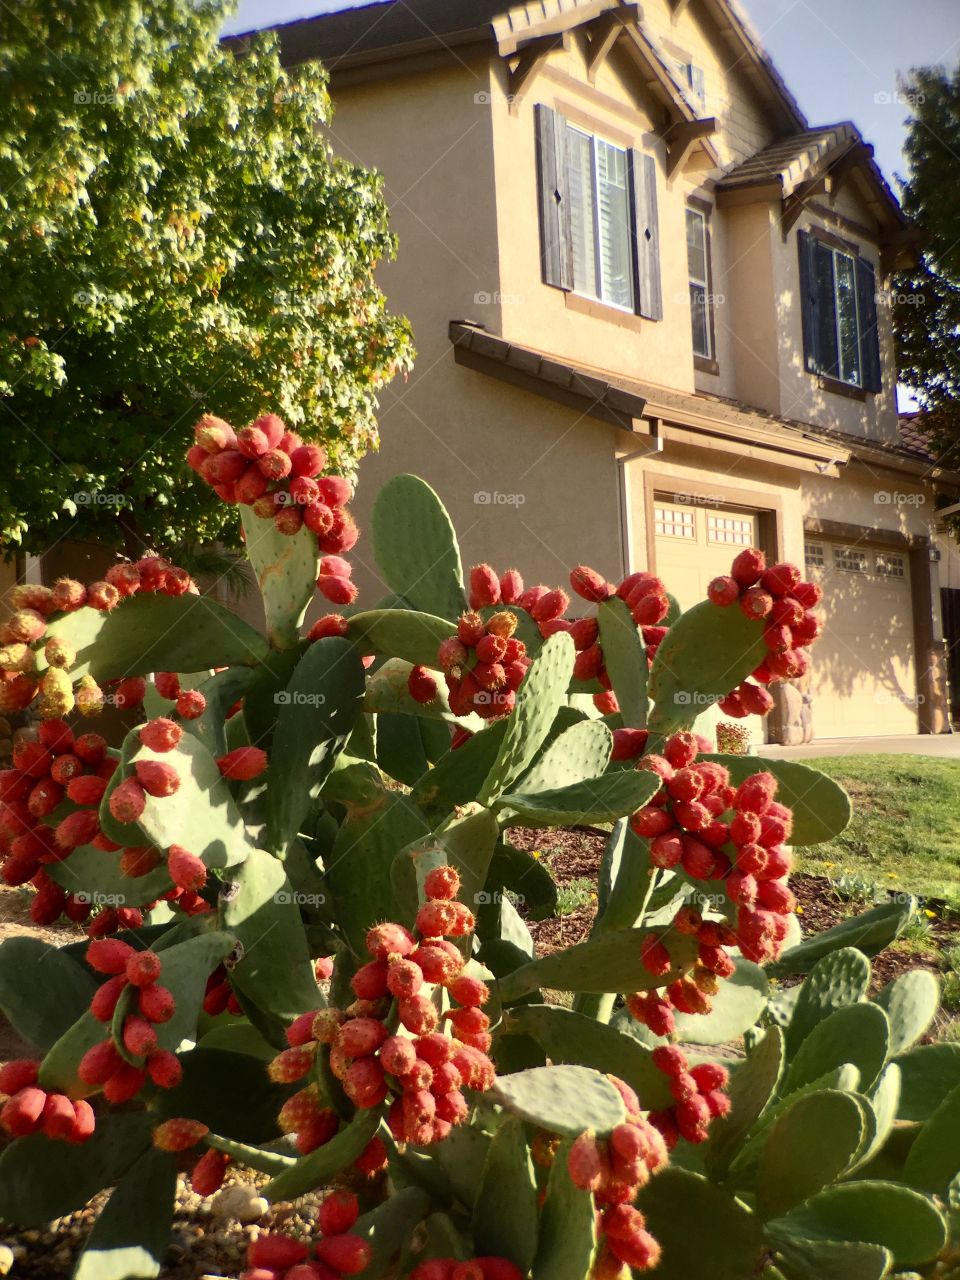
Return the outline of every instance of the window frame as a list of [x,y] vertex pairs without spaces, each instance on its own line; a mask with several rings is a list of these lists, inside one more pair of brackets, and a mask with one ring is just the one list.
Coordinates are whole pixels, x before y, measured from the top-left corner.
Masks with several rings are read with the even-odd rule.
[[[704,261],[706,280],[703,285],[706,297],[705,312],[709,355],[703,355],[693,349],[694,366],[699,371],[716,375],[720,373],[717,355],[713,277],[711,220],[713,211],[711,204],[690,196],[685,205],[685,233],[687,215],[692,213],[700,218],[703,230],[704,244]],[[688,297],[695,283],[690,270],[688,247],[687,273]],[[693,305],[690,297],[691,325],[691,337],[693,337]]]
[[[888,389],[877,311],[877,268],[857,244],[837,236],[815,225],[797,231],[803,335],[803,366],[805,371],[818,379],[825,390],[859,400],[884,393]],[[856,331],[855,379],[844,366],[851,347],[843,341],[841,293],[841,272],[849,275],[853,314]]]
[[[831,253],[833,272],[833,301],[834,321],[837,338],[837,372],[835,380],[857,391],[864,391],[864,374],[861,347],[863,340],[857,282],[857,259],[859,255],[842,248],[824,242]],[[841,315],[840,274],[837,260],[842,258],[850,263],[850,267],[857,350],[856,355],[857,380],[843,376],[844,350],[841,335]]]
[[[631,149],[611,140],[595,130],[567,117],[561,117],[565,134],[574,133],[588,140],[590,149],[593,215],[592,219],[594,272],[600,291],[592,294],[577,283],[575,268],[572,275],[572,292],[578,297],[613,309],[626,315],[637,315],[637,250],[633,225],[632,168]],[[599,156],[598,142],[611,148],[623,157],[625,183],[624,188],[627,222],[629,265],[627,276],[630,294],[630,304],[625,304],[603,295],[606,284],[603,267]],[[567,152],[566,184],[569,190],[572,167]]]

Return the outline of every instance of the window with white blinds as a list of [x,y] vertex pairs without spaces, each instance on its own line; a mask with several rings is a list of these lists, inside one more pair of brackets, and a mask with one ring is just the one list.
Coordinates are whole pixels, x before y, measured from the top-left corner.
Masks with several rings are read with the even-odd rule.
[[630,311],[634,309],[634,278],[628,154],[625,150],[581,130],[567,122],[566,126],[571,235],[573,252],[574,291]]

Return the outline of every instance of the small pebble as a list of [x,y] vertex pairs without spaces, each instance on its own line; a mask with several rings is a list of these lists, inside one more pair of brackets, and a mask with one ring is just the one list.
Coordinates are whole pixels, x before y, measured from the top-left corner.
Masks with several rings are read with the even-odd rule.
[[212,1213],[217,1217],[235,1220],[241,1223],[250,1223],[259,1221],[268,1211],[270,1206],[267,1201],[258,1195],[256,1188],[247,1184],[238,1183],[221,1189],[214,1197],[211,1206]]

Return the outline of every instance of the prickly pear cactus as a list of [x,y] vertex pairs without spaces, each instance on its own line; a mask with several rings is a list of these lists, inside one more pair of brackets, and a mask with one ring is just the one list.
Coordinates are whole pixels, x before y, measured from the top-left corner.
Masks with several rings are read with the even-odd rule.
[[[358,603],[349,555],[358,535],[348,509],[353,488],[270,413],[241,430],[204,418],[188,458],[200,482],[239,507],[248,555],[264,598],[265,637],[201,594],[186,573],[156,556],[114,566],[100,583],[19,587],[0,641],[3,706],[33,707],[41,719],[0,778],[0,860],[5,883],[30,887],[33,919],[48,926],[64,915],[88,936],[63,948],[17,939],[0,945],[0,1007],[36,1053],[0,1067],[0,1218],[42,1225],[115,1188],[76,1265],[77,1280],[162,1274],[178,1168],[200,1196],[214,1195],[232,1164],[266,1174],[265,1196],[274,1203],[328,1188],[310,1233],[261,1232],[246,1258],[250,1280],[348,1275],[435,1280],[600,1280],[648,1271],[664,1277],[883,1276],[893,1267],[925,1266],[947,1247],[944,1205],[956,1189],[958,1061],[918,1043],[937,1009],[933,981],[913,974],[869,1000],[869,960],[906,922],[901,905],[817,938],[801,939],[789,885],[792,843],[831,839],[849,820],[849,799],[832,781],[804,767],[721,753],[696,731],[697,707],[717,697],[727,718],[768,712],[772,686],[804,674],[820,593],[792,567],[744,550],[696,607],[682,614],[658,577],[638,571],[615,583],[579,564],[565,586],[525,585],[517,569],[463,568],[452,524],[437,495],[416,477],[397,477],[382,490],[373,519],[373,547],[394,598]],[[510,842],[510,827],[609,824],[592,935],[567,949],[539,955],[525,921],[553,911],[557,893],[548,869]],[[110,704],[126,727],[115,739],[85,724]],[[317,593],[331,607],[302,635],[304,612]],[[797,995],[777,990],[778,978],[806,974]]]

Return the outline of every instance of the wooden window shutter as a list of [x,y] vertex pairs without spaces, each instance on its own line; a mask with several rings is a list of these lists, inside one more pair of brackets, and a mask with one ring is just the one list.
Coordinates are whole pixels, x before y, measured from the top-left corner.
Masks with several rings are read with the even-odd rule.
[[872,264],[861,257],[856,262],[862,380],[864,390],[873,393],[880,392],[882,384],[878,324],[875,271]]
[[656,321],[663,320],[656,172],[655,157],[633,149],[631,156],[632,203],[635,234],[636,309],[641,316]]
[[537,104],[535,114],[537,149],[542,275],[544,283],[568,291],[574,287],[572,243],[569,231],[570,213],[567,198],[566,132],[564,119],[544,104]]
[[803,231],[798,231],[797,237],[799,256],[800,284],[800,295],[802,322],[804,366],[807,371],[816,373],[820,371],[817,316],[818,308],[816,263],[815,259],[816,243],[815,238]]

